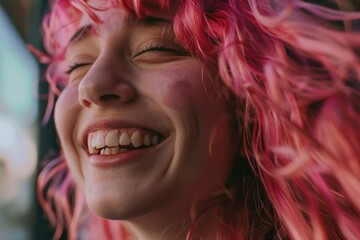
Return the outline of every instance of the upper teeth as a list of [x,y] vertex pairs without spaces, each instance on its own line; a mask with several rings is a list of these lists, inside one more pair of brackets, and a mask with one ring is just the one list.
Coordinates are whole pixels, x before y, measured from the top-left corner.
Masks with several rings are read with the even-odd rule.
[[143,146],[147,146],[156,145],[160,143],[161,137],[158,135],[153,133],[138,129],[115,129],[113,130],[102,130],[90,133],[88,136],[88,149],[90,154],[100,154],[104,155],[115,154],[129,150],[125,147],[131,146],[135,148]]

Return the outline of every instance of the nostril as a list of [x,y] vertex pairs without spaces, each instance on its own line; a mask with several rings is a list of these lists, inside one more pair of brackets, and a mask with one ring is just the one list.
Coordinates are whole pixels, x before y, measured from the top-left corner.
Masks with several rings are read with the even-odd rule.
[[80,103],[85,107],[90,107],[91,103],[87,100],[86,99],[82,99],[81,101],[80,99]]
[[107,95],[102,95],[100,98],[100,100],[105,101],[109,101],[116,100],[120,99],[120,96],[113,94],[105,94]]
[[114,83],[110,82],[106,82],[107,85],[100,84],[96,83],[82,82],[82,85],[79,86],[79,100],[81,105],[89,109],[93,105],[95,105],[103,107],[107,105],[128,103],[136,99],[136,94],[135,90],[132,85],[122,82]]

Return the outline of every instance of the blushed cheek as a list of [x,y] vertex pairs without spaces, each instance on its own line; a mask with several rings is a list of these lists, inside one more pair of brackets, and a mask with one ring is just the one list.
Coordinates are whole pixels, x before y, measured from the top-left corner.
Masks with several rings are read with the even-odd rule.
[[185,105],[185,106],[191,103],[193,99],[193,88],[192,84],[186,81],[177,81],[173,83],[172,83],[165,87],[164,92],[162,96],[162,101],[165,106],[170,108],[173,109],[178,109]]

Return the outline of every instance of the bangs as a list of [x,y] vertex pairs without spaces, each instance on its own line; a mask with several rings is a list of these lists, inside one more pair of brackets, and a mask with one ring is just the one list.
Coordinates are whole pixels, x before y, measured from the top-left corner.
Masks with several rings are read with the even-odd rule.
[[126,11],[130,14],[132,14],[136,15],[136,17],[140,19],[145,17],[150,16],[155,12],[164,11],[162,10],[168,11],[170,10],[170,6],[175,6],[179,5],[179,1],[175,0],[119,0],[119,1]]

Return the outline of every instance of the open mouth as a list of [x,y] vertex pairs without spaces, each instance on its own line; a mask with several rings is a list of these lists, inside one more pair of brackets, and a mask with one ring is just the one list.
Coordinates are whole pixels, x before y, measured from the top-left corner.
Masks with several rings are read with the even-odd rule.
[[88,153],[91,155],[110,155],[117,154],[123,152],[131,151],[150,147],[155,146],[165,140],[164,136],[158,133],[153,132],[142,129],[134,128],[128,128],[124,129],[101,130],[93,132],[88,135],[87,143],[88,147]]

